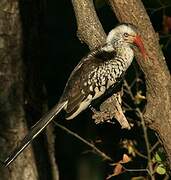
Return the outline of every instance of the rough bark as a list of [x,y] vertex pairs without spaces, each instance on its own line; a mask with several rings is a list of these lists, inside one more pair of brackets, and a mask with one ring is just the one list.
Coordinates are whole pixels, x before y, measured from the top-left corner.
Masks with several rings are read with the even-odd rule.
[[147,103],[146,110],[144,114],[145,121],[148,125],[148,126],[156,131],[161,139],[165,148],[168,157],[170,169],[171,169],[171,79],[169,71],[166,64],[165,59],[161,50],[159,43],[158,34],[154,30],[151,23],[149,18],[141,1],[139,0],[109,0],[112,7],[116,15],[120,22],[128,22],[133,24],[137,26],[141,32],[145,46],[149,59],[144,62],[141,57],[137,56],[138,61],[145,75],[147,83]]
[[93,2],[92,0],[86,1],[88,0],[72,0],[72,2],[74,9],[75,14],[77,21],[78,30],[77,33],[80,40],[84,42],[88,45],[90,49],[93,49],[101,45],[101,44],[105,43],[106,35],[100,22],[95,11]]
[[[20,1],[20,5],[17,1],[11,3],[5,0],[0,3],[0,29],[0,73],[1,90],[0,97],[0,111],[1,119],[0,127],[1,131],[0,136],[0,144],[1,150],[0,159],[4,159],[12,150],[23,137],[24,135],[28,133],[26,120],[30,126],[32,125],[35,118],[35,123],[45,110],[42,106],[46,106],[46,112],[47,110],[47,104],[45,101],[43,89],[43,83],[41,80],[39,70],[42,58],[41,47],[42,38],[39,34],[43,35],[42,30],[43,28],[40,20],[37,19],[43,19],[42,12],[45,9],[40,9],[42,2],[37,2],[31,1],[27,3]],[[34,148],[28,148],[12,163],[8,169],[2,168],[0,170],[0,175],[3,180],[10,179],[10,180],[27,179],[31,180],[44,179],[51,179],[58,180],[59,178],[58,171],[54,156],[54,143],[53,128],[49,126],[46,135],[41,137],[35,144]],[[34,153],[33,155],[32,149],[34,149]],[[19,12],[19,5],[21,10]],[[29,72],[31,68],[32,73]]]
[[[1,86],[0,91],[0,158],[3,159],[7,156],[16,145],[16,142],[19,142],[27,132],[24,109],[24,103],[23,88],[24,84],[23,77],[23,67],[21,51],[22,51],[22,37],[21,24],[19,12],[19,1],[16,0],[12,1],[5,0],[1,0],[0,3],[0,82]],[[0,168],[0,179],[7,180],[36,180],[38,177],[34,156],[31,148],[29,147],[21,156],[17,158],[15,162],[8,168]]]

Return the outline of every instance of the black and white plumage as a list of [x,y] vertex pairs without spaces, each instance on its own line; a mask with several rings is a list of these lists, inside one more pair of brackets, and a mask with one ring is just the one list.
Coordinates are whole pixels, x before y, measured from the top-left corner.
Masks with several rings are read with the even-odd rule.
[[134,52],[132,48],[135,44],[139,49],[144,56],[144,49],[143,44],[139,35],[136,28],[132,25],[128,24],[121,24],[108,33],[106,42],[104,45],[90,52],[87,56],[83,57],[79,64],[75,68],[71,74],[69,78],[63,93],[58,104],[44,116],[34,125],[30,131],[21,142],[19,146],[10,154],[4,162],[3,161],[4,166],[8,166],[30,143],[34,139],[53,119],[63,108],[66,112],[66,119],[72,119],[78,115],[90,105],[92,101],[102,96],[107,92],[109,88],[113,86],[117,83],[119,78],[123,75],[130,65],[132,61],[134,56]]
[[[118,54],[116,50],[112,46],[110,47],[105,45],[93,51],[85,57],[83,59],[74,70],[70,77],[63,94],[61,101],[62,103],[64,100],[68,101],[65,109],[67,113],[66,119],[72,119],[78,115],[82,111],[90,105],[92,101],[103,95],[110,87],[116,83],[118,78],[124,73],[129,66],[133,58],[133,53],[132,49],[127,49],[130,50],[129,55],[123,54],[124,58]],[[128,59],[128,61],[124,60]]]

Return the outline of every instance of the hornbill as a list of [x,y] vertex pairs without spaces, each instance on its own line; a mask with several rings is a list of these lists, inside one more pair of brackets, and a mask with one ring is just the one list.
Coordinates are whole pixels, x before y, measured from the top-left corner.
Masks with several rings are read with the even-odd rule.
[[145,51],[143,43],[139,33],[136,27],[130,24],[126,23],[122,23],[110,31],[107,37],[105,44],[95,49],[90,52],[84,57],[81,60],[72,72],[69,78],[62,95],[58,103],[46,114],[35,124],[21,142],[3,162],[2,160],[2,164],[7,167],[31,142],[54,118],[62,110],[66,110],[66,119],[69,120],[74,118],[84,110],[89,107],[94,100],[99,98],[103,96],[109,89],[113,87],[118,83],[118,79],[122,77],[130,65],[134,57],[134,46],[138,47],[144,58],[145,58]]

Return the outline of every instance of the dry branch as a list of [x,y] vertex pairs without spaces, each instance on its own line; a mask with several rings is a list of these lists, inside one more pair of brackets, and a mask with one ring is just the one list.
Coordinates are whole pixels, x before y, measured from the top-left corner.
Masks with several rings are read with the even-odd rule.
[[48,152],[49,160],[51,167],[52,179],[55,180],[59,180],[59,172],[58,167],[56,163],[55,154],[55,139],[54,130],[54,126],[50,124],[46,129],[47,142],[47,146]]

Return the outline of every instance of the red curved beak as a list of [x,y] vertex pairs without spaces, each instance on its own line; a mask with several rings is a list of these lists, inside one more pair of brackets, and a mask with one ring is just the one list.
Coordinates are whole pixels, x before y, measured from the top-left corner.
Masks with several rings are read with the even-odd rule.
[[140,36],[139,35],[135,36],[135,37],[133,41],[134,43],[139,49],[142,54],[143,58],[146,59],[146,52],[144,46],[144,45]]

